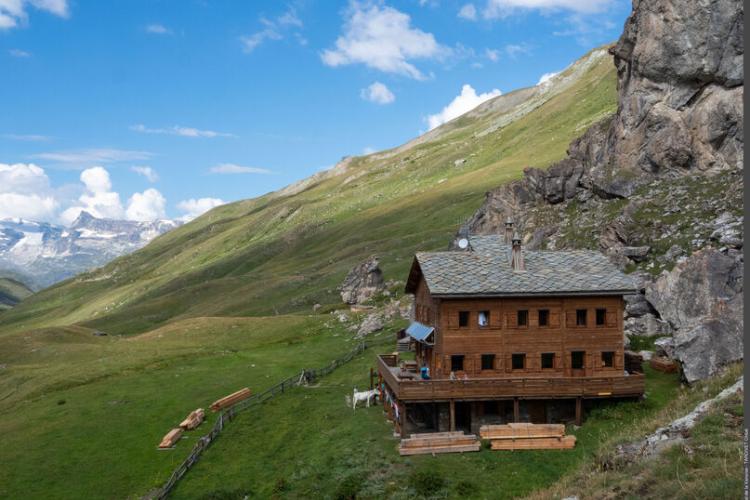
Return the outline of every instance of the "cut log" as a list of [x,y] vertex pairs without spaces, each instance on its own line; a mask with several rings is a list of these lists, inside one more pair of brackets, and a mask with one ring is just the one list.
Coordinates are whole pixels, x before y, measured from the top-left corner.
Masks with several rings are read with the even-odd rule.
[[205,413],[203,409],[199,408],[190,413],[187,418],[180,423],[180,427],[184,430],[192,430],[198,427],[203,421],[205,417]]
[[181,438],[183,431],[181,428],[176,428],[171,430],[167,433],[159,444],[159,448],[169,448],[173,447],[176,442]]
[[231,407],[233,405],[251,396],[251,392],[249,388],[244,388],[240,390],[216,401],[210,406],[211,410],[215,412],[225,408]]
[[480,427],[480,438],[489,440],[498,439],[535,438],[560,437],[564,435],[565,431],[565,426],[561,424],[541,424],[519,423],[513,423],[505,425],[485,425]]
[[449,453],[478,452],[482,445],[478,442],[470,445],[453,446],[433,447],[407,448],[400,448],[399,452],[401,456],[428,454]]
[[557,438],[532,438],[510,439],[495,440],[491,441],[491,450],[533,450],[538,449],[542,450],[547,449],[571,449],[575,447],[576,440],[576,436],[565,436]]

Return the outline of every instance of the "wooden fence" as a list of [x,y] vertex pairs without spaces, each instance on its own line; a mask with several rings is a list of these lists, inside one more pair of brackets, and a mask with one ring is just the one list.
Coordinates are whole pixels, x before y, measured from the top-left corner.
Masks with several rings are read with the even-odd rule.
[[164,485],[158,490],[147,495],[144,499],[165,499],[181,479],[199,459],[202,454],[220,434],[227,423],[232,421],[238,413],[257,406],[291,388],[305,384],[327,375],[339,367],[347,363],[367,348],[366,342],[363,341],[347,354],[332,361],[329,365],[315,369],[304,369],[297,375],[288,378],[260,393],[255,394],[220,412],[217,419],[209,433],[199,438],[189,455],[174,471]]

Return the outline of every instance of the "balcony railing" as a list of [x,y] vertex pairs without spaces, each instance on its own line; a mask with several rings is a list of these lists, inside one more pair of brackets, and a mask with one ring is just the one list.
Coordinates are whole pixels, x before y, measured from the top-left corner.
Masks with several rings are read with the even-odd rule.
[[386,384],[398,399],[404,401],[443,401],[452,399],[475,400],[512,398],[537,399],[576,398],[638,397],[644,393],[645,379],[643,374],[635,374],[606,377],[535,377],[477,378],[465,380],[434,379],[430,380],[413,380],[398,378],[395,355],[383,355],[378,357],[378,369]]

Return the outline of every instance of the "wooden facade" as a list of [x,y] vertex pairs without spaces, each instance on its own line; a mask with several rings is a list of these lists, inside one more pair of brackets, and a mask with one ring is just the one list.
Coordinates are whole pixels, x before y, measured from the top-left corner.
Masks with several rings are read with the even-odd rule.
[[[622,296],[596,296],[513,298],[482,298],[438,299],[431,297],[423,278],[415,295],[415,320],[436,328],[434,347],[421,349],[418,355],[418,365],[428,365],[433,379],[447,378],[452,370],[457,377],[509,377],[622,376],[624,368],[623,317],[624,303]],[[513,366],[514,354],[517,362],[523,357],[523,368]],[[487,321],[480,326],[480,313]],[[464,356],[460,362],[455,356]]]
[[[643,395],[645,384],[643,373],[627,373],[624,356],[624,301],[621,293],[559,294],[533,294],[514,296],[433,296],[422,276],[412,289],[415,297],[415,320],[435,329],[429,342],[417,342],[416,356],[418,368],[428,366],[430,378],[426,381],[416,373],[405,373],[395,355],[381,355],[378,360],[380,380],[391,406],[398,406],[398,412],[388,410],[402,436],[416,428],[409,429],[410,409],[429,413],[432,431],[453,431],[463,420],[466,430],[473,431],[482,423],[512,421],[550,421],[549,402],[565,400],[575,405],[575,421],[580,424],[585,400],[616,398],[636,398]],[[487,411],[496,411],[495,420],[484,419]]]

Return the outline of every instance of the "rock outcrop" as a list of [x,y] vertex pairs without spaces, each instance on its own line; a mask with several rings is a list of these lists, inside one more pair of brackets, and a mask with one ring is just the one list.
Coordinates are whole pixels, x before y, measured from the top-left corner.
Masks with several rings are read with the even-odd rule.
[[[744,72],[743,67],[743,4],[738,0],[635,0],[623,34],[611,51],[618,74],[618,108],[616,114],[595,124],[570,144],[567,157],[545,170],[527,167],[521,179],[488,192],[484,204],[467,223],[471,233],[501,233],[506,217],[513,217],[529,248],[599,248],[623,269],[653,276],[676,265],[686,280],[707,266],[728,266],[742,278],[742,263],[734,257],[743,246],[742,224],[743,113]],[[690,304],[668,298],[650,307],[635,299],[626,315],[626,333],[637,335],[668,335],[675,327],[675,354],[683,363],[686,378],[691,381],[710,375],[718,366],[741,355],[742,338],[735,335],[737,326],[742,329],[742,317],[732,318],[676,311]],[[717,308],[725,296],[713,284],[705,281],[694,291]],[[707,247],[722,248],[691,259],[693,263],[684,265],[687,255]],[[688,324],[672,320],[686,314],[694,319]],[[667,287],[664,293],[685,294],[680,289]],[[742,289],[734,292],[741,302]]]
[[689,383],[715,374],[721,366],[743,358],[743,285],[742,280],[744,263],[741,254],[731,255],[712,249],[706,249],[696,253],[669,272],[665,272],[658,280],[646,289],[646,298],[674,328],[673,341],[673,357],[682,363],[684,376]]
[[360,304],[368,300],[378,293],[385,289],[385,282],[379,264],[377,257],[370,257],[370,258],[356,266],[350,271],[342,284],[340,288],[342,301],[348,304]]

